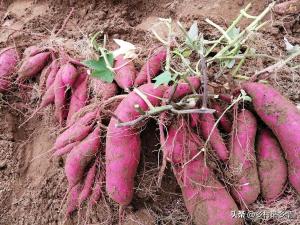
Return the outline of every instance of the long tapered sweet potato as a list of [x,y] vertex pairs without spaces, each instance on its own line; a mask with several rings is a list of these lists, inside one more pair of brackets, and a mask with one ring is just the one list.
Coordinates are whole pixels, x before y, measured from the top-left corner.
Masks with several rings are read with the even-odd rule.
[[222,129],[229,134],[231,132],[232,128],[232,122],[225,113],[222,117],[222,115],[224,111],[220,105],[216,102],[214,102],[216,101],[212,102],[212,108],[216,110],[214,114],[215,114],[216,118],[219,119],[220,117],[220,122],[219,122]]
[[272,133],[269,129],[263,129],[258,136],[257,147],[258,170],[261,187],[261,194],[265,200],[273,200],[280,196],[283,192],[287,178],[287,165],[281,150],[280,145]]
[[66,101],[67,101],[66,96],[67,87],[64,83],[62,79],[62,70],[60,69],[56,75],[54,82],[54,86],[55,102],[55,116],[57,120],[60,124],[61,126],[63,123],[63,121],[65,117]]
[[65,168],[65,172],[69,184],[69,188],[73,187],[81,181],[86,167],[90,162],[96,155],[101,144],[100,135],[100,128],[101,127],[97,126],[92,133],[91,133],[80,143],[74,147],[74,148],[68,155],[66,159]]
[[88,82],[88,77],[86,73],[84,72],[80,74],[75,83],[73,86],[71,101],[70,102],[68,115],[67,120],[67,124],[68,126],[71,121],[71,119],[74,114],[75,113],[85,106],[88,98],[87,88]]
[[229,154],[228,150],[220,133],[217,127],[214,128],[216,129],[213,129],[215,122],[214,116],[213,115],[209,113],[204,113],[206,114],[200,114],[200,127],[201,133],[206,140],[210,137],[209,141],[218,158],[224,161],[228,160]]
[[7,48],[0,51],[0,93],[1,93],[8,90],[11,84],[12,80],[12,76],[19,59],[18,56],[18,54],[15,48]]
[[115,75],[114,79],[119,86],[120,87],[123,89],[128,91],[134,84],[134,83],[136,76],[136,71],[133,62],[129,59],[124,58],[124,56],[122,55],[120,55],[115,58],[114,68],[115,66]]
[[277,138],[285,154],[288,164],[288,175],[289,181],[294,188],[300,193],[300,113],[296,106],[281,95],[278,91],[271,87],[271,86],[259,83],[246,83],[241,86],[252,98],[252,101],[255,111],[268,127],[272,130],[274,134]]
[[[133,183],[140,157],[140,142],[139,130],[134,127],[129,126],[121,127],[117,127],[118,122],[117,119],[112,117],[107,129],[106,144],[106,191],[113,200],[124,206],[129,204],[131,202],[133,195]],[[139,105],[142,110],[147,111],[148,107],[144,100],[134,91],[133,91],[124,99],[120,103],[114,113],[122,122],[127,122],[136,119],[140,114],[135,110],[135,105]],[[147,84],[139,87],[140,91],[145,93],[151,103],[155,106],[160,103],[160,99],[155,97],[163,97],[164,87],[154,88],[154,84]]]
[[141,69],[137,76],[134,84],[135,86],[139,86],[147,82],[148,78],[152,79],[153,78],[158,75],[158,73],[162,68],[162,64],[166,59],[166,54],[167,52],[165,48],[164,47],[160,47],[147,61]]
[[257,128],[257,124],[256,119],[252,113],[248,110],[244,110],[238,114],[237,119],[237,127],[233,130],[231,140],[231,149],[229,161],[228,163],[230,172],[233,177],[234,181],[234,185],[232,191],[234,198],[239,202],[242,207],[247,206],[255,201],[260,193],[260,185],[258,175],[256,158],[255,153],[255,137]]
[[51,53],[49,52],[42,52],[35,55],[25,59],[20,68],[18,71],[18,76],[17,80],[20,81],[22,81],[33,77],[39,73],[45,66],[49,58]]
[[80,205],[90,196],[92,192],[92,189],[95,179],[97,166],[96,168],[96,161],[91,168],[90,167],[86,175],[83,186],[82,190],[79,196],[79,205]]
[[50,65],[50,72],[47,78],[46,83],[46,89],[47,89],[54,83],[56,75],[59,69],[59,64],[57,60],[54,60]]
[[[202,153],[191,161],[187,163],[190,160],[196,155],[203,145],[203,143],[196,134],[187,132],[187,127],[174,125],[170,127],[168,139],[164,147],[164,151],[168,151],[167,155],[173,153],[169,160],[173,163],[173,171],[178,182],[181,188],[186,207],[196,225],[220,225],[224,224],[229,225],[235,225],[242,224],[240,220],[232,217],[231,212],[238,210],[236,203],[234,201],[223,185],[219,182],[210,168],[204,163],[204,154]],[[187,165],[181,166],[186,163]]]

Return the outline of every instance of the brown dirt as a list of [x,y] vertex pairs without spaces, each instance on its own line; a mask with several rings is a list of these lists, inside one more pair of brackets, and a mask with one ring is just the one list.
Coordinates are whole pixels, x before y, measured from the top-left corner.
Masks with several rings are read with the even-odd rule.
[[[0,48],[13,44],[19,47],[20,51],[33,44],[42,45],[63,45],[66,50],[79,58],[86,57],[91,53],[87,51],[87,42],[89,35],[99,31],[108,34],[110,38],[121,38],[132,42],[142,49],[142,57],[137,62],[141,64],[147,55],[146,50],[156,44],[149,30],[160,17],[170,17],[179,19],[189,26],[196,19],[205,35],[212,36],[216,31],[203,23],[203,18],[208,17],[213,19],[223,25],[229,24],[243,6],[250,1],[244,0],[216,0],[212,1],[184,0],[149,0],[140,0],[134,1],[124,0],[74,1],[59,0],[41,1],[20,0],[10,1],[1,0],[0,5],[0,17],[1,21]],[[52,119],[52,108],[45,110],[43,118],[36,118],[21,128],[17,128],[24,120],[24,112],[30,108],[36,107],[38,93],[34,87],[30,95],[26,96],[29,100],[22,104],[24,96],[15,90],[11,92],[0,101],[0,225],[21,224],[83,224],[85,220],[87,224],[115,224],[117,220],[117,206],[110,202],[101,202],[93,209],[82,208],[79,216],[74,215],[66,220],[64,210],[65,204],[64,199],[67,186],[63,168],[64,159],[51,159],[47,151],[51,148],[58,131],[57,125]],[[191,224],[184,206],[178,185],[169,170],[164,178],[161,190],[156,187],[156,177],[159,169],[157,163],[158,141],[158,134],[153,132],[157,127],[151,123],[143,134],[143,152],[142,161],[137,177],[135,197],[127,212],[125,225],[142,224]],[[283,36],[287,36],[292,43],[300,43],[300,22],[290,16],[278,19],[260,34],[261,46],[255,46],[257,50],[270,55],[282,55],[284,51]],[[272,77],[273,83],[295,102],[300,102],[299,76],[300,72],[284,70]],[[257,59],[243,66],[242,70],[247,76],[271,63]],[[74,13],[61,34],[57,37],[51,36],[53,30],[57,30],[71,9],[70,4],[75,8]],[[267,5],[268,1],[253,0],[253,6],[250,12],[255,14],[260,11]],[[165,32],[165,28],[159,27],[160,32]]]

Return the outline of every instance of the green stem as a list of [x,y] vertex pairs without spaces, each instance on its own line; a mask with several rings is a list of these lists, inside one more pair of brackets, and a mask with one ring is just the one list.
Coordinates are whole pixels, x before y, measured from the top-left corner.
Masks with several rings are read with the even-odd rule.
[[[241,13],[233,22],[228,28],[226,31],[226,33],[230,32],[231,30],[232,29],[242,20],[243,16]],[[224,35],[222,35],[218,40],[206,53],[205,57],[207,57],[218,44],[224,39]],[[251,6],[251,3],[250,3],[244,8],[246,9],[242,9],[246,12]]]

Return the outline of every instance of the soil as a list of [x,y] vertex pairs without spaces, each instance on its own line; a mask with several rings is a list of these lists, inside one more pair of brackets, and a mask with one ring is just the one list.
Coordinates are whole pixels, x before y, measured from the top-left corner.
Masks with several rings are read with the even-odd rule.
[[[182,21],[185,26],[190,26],[194,20],[198,21],[202,32],[207,36],[212,36],[216,33],[215,29],[206,24],[203,19],[207,17],[224,26],[229,24],[249,1],[245,0],[180,0],[138,0],[134,1],[126,0],[73,1],[59,0],[44,1],[40,0],[1,0],[0,5],[0,16],[1,22],[0,47],[3,48],[10,45],[17,45],[20,52],[30,45],[53,46],[63,46],[66,51],[80,59],[88,57],[92,54],[88,47],[88,36],[99,31],[106,34],[111,38],[118,38],[132,42],[140,48],[142,53],[136,64],[140,66],[147,56],[147,50],[151,48],[157,44],[150,31],[153,27],[163,34],[167,31],[162,25],[156,23],[160,17],[165,18],[169,17]],[[37,88],[33,85],[27,95],[23,90],[12,89],[0,102],[0,225],[55,224],[116,224],[118,220],[117,206],[107,198],[92,209],[84,207],[78,213],[66,218],[65,212],[67,185],[63,167],[65,159],[55,159],[50,157],[49,150],[60,130],[53,118],[53,111],[51,107],[43,111],[43,117],[38,116],[22,127],[18,127],[30,114],[37,105],[37,100],[40,94]],[[138,224],[192,224],[184,205],[179,188],[169,168],[166,173],[161,188],[156,188],[156,181],[159,168],[157,160],[157,156],[159,149],[157,128],[153,122],[142,132],[143,148],[142,162],[139,168],[136,183],[136,193],[133,201],[126,211],[125,224],[129,225]],[[283,37],[287,37],[292,44],[300,44],[300,27],[299,16],[272,17],[273,23],[268,25],[258,36],[259,44],[255,46],[257,51],[274,56],[280,56],[284,54],[285,49]],[[300,102],[299,71],[291,71],[285,68],[271,77],[271,82],[296,104]],[[266,60],[255,59],[243,66],[242,71],[248,76],[272,63]],[[254,0],[249,14],[256,14],[264,9],[270,1],[262,0]],[[59,35],[54,36],[54,31],[59,30],[70,11],[73,6],[74,11],[65,28]]]

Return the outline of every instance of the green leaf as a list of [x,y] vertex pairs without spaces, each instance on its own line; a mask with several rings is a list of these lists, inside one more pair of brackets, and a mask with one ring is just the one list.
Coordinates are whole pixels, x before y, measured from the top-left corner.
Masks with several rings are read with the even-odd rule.
[[155,87],[157,87],[162,84],[168,84],[172,79],[171,73],[169,71],[165,71],[153,79],[155,82]]
[[241,91],[241,96],[242,94],[241,98],[242,96],[243,101],[247,101],[251,102],[252,100],[253,99],[249,96],[247,94],[243,89],[239,90]]
[[189,57],[192,53],[193,52],[189,49],[187,49],[183,51],[182,54],[184,57]]
[[[91,74],[91,76],[98,78],[106,82],[112,83],[110,82],[112,82],[114,78],[114,74],[107,66],[103,56],[102,56],[97,60],[87,60],[82,63],[93,70]],[[113,64],[114,58],[112,53],[107,53],[106,55],[108,63],[110,64],[110,66]]]
[[233,60],[225,60],[224,63],[225,66],[230,69],[233,68],[233,67],[235,63],[235,59],[231,59]]
[[196,21],[194,21],[194,22],[191,26],[187,34],[189,39],[192,41],[196,41],[198,37],[199,33],[198,26]]
[[91,76],[95,77],[109,83],[112,83],[114,78],[114,73],[111,71],[107,69],[108,70],[94,70],[91,74]]
[[[97,60],[86,60],[82,62],[85,65],[91,69],[96,70],[104,70],[108,69],[103,56],[102,56]],[[112,65],[114,60],[113,54],[111,53],[107,53],[106,56],[110,65]]]
[[239,34],[240,32],[240,28],[233,27],[227,34],[231,39],[235,39]]

